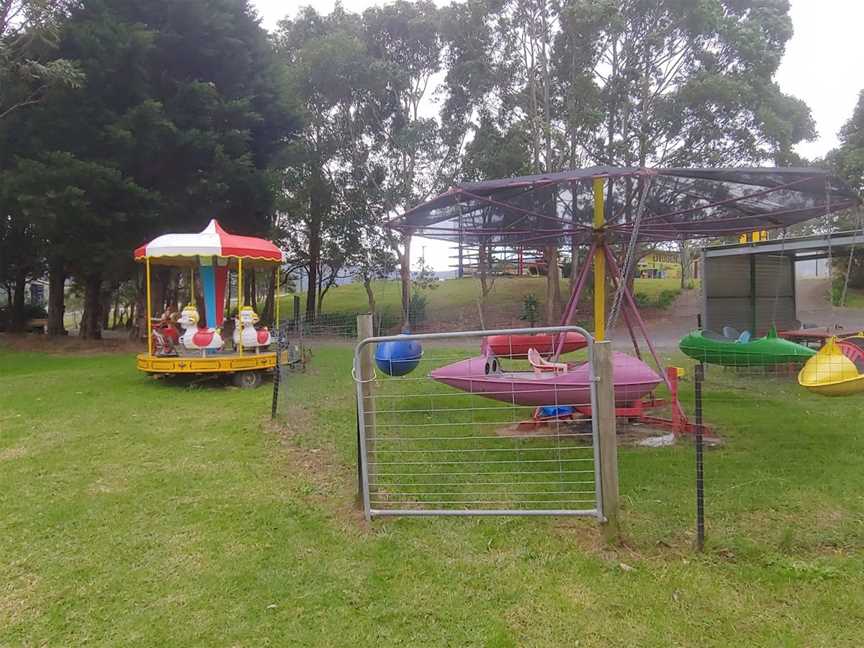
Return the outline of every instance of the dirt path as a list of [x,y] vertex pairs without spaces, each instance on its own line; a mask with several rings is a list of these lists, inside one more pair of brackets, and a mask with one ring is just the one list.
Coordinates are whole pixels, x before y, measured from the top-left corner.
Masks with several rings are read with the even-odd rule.
[[831,305],[828,298],[830,285],[828,279],[818,278],[799,279],[797,286],[798,308],[798,318],[803,324],[824,327],[831,327],[838,325],[850,332],[864,328],[864,313],[861,309],[836,307]]
[[[680,339],[697,326],[697,315],[702,311],[702,299],[700,290],[696,289],[684,290],[669,309],[661,311],[653,310],[643,314],[645,324],[652,341],[658,348],[666,350],[676,348]],[[627,329],[622,317],[619,317],[619,322],[613,330],[612,338],[615,342],[615,347],[624,350],[632,347]]]

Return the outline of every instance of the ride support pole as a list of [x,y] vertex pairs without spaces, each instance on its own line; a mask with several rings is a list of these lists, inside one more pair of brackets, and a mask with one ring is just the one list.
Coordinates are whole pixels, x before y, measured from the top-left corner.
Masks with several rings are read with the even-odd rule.
[[145,257],[146,289],[146,298],[147,302],[146,306],[147,330],[148,357],[152,357],[152,316],[151,293],[151,278],[150,257]]
[[238,337],[238,351],[240,356],[243,355],[242,332],[242,323],[240,317],[240,311],[244,303],[243,276],[243,265],[242,258],[238,258],[238,293],[237,300],[238,304],[237,313],[237,324],[240,328],[240,333]]
[[695,396],[695,435],[696,457],[696,505],[697,527],[696,548],[700,553],[704,548],[705,531],[704,518],[704,482],[703,459],[703,423],[702,390],[704,378],[704,367],[700,364],[695,366],[695,378],[694,382]]
[[281,330],[279,326],[280,322],[280,301],[279,297],[280,289],[280,269],[278,265],[275,269],[275,284],[274,295],[275,303],[274,307],[275,313],[274,317],[275,321],[275,327],[277,331]]
[[[594,254],[594,334],[597,341],[603,341],[605,337],[605,319],[606,297],[605,293],[606,283],[606,263],[605,254]],[[605,224],[604,186],[605,182],[603,178],[594,178],[593,183],[594,214],[593,224],[595,233],[599,235]]]

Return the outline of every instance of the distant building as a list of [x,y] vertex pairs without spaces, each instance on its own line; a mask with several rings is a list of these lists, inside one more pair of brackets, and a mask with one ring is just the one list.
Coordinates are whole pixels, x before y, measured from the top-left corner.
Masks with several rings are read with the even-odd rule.
[[667,251],[653,251],[642,257],[637,263],[637,267],[636,276],[642,278],[653,278],[658,279],[673,278],[680,279],[681,275],[681,268],[680,257],[677,252]]
[[[30,304],[47,307],[48,297],[48,282],[44,279],[37,279],[29,281],[25,285],[25,302]],[[0,291],[0,306],[6,306],[8,299],[5,291]]]

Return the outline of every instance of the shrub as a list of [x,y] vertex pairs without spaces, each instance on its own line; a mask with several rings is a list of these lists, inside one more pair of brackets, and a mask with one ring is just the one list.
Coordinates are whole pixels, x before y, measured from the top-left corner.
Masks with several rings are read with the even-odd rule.
[[409,322],[412,328],[425,321],[426,319],[427,296],[418,291],[412,293],[409,304]]
[[667,309],[672,305],[679,294],[679,290],[669,289],[664,289],[659,294],[656,302],[656,306],[661,309]]
[[523,299],[521,320],[528,321],[533,329],[539,318],[539,303],[536,297],[533,293],[528,293]]

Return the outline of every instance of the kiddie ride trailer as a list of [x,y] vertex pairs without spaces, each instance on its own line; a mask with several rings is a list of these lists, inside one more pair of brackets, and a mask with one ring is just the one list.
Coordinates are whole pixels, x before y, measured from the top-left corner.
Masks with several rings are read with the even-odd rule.
[[[214,218],[201,233],[165,234],[136,249],[134,259],[145,264],[147,300],[147,352],[137,355],[137,366],[139,370],[155,375],[198,374],[219,374],[232,376],[234,384],[241,387],[257,387],[261,382],[264,373],[273,369],[277,361],[275,336],[266,328],[257,326],[260,318],[251,306],[244,304],[244,274],[261,270],[275,272],[276,296],[279,292],[279,267],[283,259],[281,250],[265,239],[228,234]],[[189,299],[176,322],[183,331],[177,331],[173,317],[168,312],[154,325],[152,317],[152,266],[167,266],[187,270]],[[226,306],[231,306],[229,275],[233,271],[236,275],[237,315],[234,319],[233,335],[223,336]],[[279,301],[277,297],[274,308],[277,331],[279,323]],[[199,298],[203,301],[203,319],[198,307]]]

